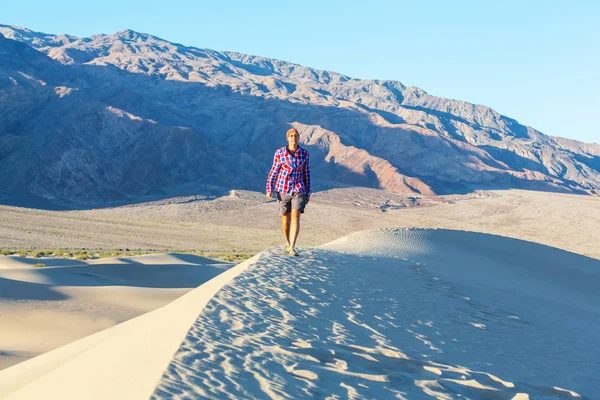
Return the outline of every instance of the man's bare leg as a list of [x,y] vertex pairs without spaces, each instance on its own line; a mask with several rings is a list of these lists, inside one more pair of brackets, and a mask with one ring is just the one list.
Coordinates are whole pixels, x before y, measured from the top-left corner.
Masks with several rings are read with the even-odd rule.
[[290,248],[290,226],[291,214],[287,213],[289,214],[286,214],[282,215],[282,228],[285,238],[286,244],[286,248]]
[[300,227],[300,210],[292,210],[291,217],[291,224],[289,238],[290,236],[290,245],[291,249],[295,249],[295,244],[299,233]]

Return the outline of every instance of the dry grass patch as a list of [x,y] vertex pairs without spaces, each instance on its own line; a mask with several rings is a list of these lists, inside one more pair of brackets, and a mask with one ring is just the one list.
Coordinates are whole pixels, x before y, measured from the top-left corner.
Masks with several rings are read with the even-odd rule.
[[223,252],[211,251],[204,253],[196,253],[199,255],[207,258],[218,259],[223,261],[230,262],[238,263],[250,258],[255,254],[248,253],[242,253],[235,251],[227,252]]
[[49,257],[63,258],[79,260],[83,260],[114,257],[128,257],[147,254],[163,253],[184,254],[191,254],[213,259],[221,260],[227,262],[238,263],[250,258],[255,254],[250,253],[238,252],[237,250],[225,251],[210,251],[187,249],[163,249],[141,250],[119,249],[41,249],[28,250],[24,249],[0,249],[0,255],[12,255],[17,254],[22,257],[30,256],[34,258]]

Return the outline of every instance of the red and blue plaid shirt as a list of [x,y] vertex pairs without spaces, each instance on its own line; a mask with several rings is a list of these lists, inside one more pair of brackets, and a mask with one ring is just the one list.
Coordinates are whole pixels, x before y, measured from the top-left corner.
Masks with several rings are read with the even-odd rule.
[[300,147],[296,151],[293,157],[289,152],[286,145],[276,150],[274,157],[273,164],[267,179],[266,191],[271,193],[276,192],[290,194],[303,192],[307,195],[311,195],[311,184],[310,177],[309,156],[308,151]]

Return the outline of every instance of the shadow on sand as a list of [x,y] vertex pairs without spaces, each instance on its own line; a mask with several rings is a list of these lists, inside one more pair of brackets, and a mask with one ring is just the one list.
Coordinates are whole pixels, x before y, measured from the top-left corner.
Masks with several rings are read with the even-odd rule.
[[[123,286],[153,288],[194,288],[215,277],[235,264],[228,263],[188,254],[156,254],[158,255],[139,256],[128,258],[116,258],[92,260],[94,263],[63,259],[21,259],[19,267],[5,265],[0,271],[0,298],[16,300],[62,300],[67,297],[52,290],[52,286]],[[41,268],[30,268],[29,265],[42,262],[55,265]]]

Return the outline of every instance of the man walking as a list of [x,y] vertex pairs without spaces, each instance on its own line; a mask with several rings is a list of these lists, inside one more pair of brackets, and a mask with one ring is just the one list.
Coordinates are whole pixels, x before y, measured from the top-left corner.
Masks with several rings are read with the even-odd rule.
[[300,216],[310,199],[311,191],[309,159],[308,151],[298,146],[299,134],[295,128],[291,128],[286,133],[287,145],[276,150],[272,167],[267,178],[266,193],[267,198],[272,199],[275,192],[277,197],[280,213],[282,217],[282,226],[286,243],[286,253],[298,257],[295,246],[300,227]]

